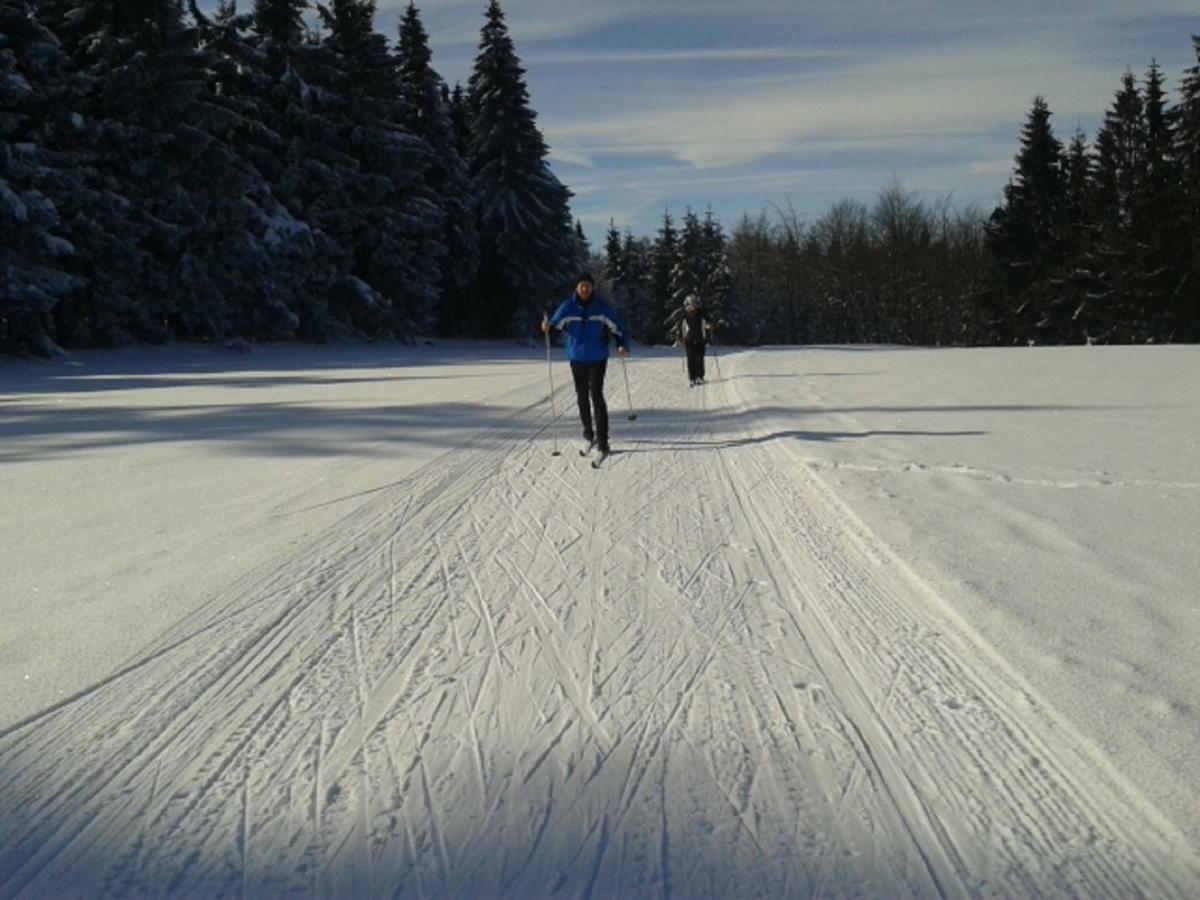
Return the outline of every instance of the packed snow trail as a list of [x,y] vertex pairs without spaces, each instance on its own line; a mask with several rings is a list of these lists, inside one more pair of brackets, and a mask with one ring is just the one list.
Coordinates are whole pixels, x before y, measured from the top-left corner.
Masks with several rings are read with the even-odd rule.
[[[673,357],[639,361],[634,380],[637,424],[612,404],[614,454],[598,472],[572,451],[553,458],[545,405],[533,406],[364,505],[282,567],[249,575],[218,605],[192,617],[111,678],[69,702],[0,735],[0,895],[489,896],[1195,896],[1200,886],[1195,850],[852,514],[738,393],[737,357],[723,356],[724,377],[689,391]],[[561,418],[559,441],[574,433],[573,418]]]

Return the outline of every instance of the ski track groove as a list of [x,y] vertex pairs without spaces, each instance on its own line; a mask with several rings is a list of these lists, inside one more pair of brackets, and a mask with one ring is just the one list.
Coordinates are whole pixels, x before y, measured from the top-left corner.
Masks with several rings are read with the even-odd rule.
[[[603,749],[612,745],[612,739],[600,723],[590,705],[589,699],[581,688],[572,666],[562,655],[558,645],[570,646],[561,623],[542,595],[521,569],[516,569],[516,577],[510,576],[514,582],[519,579],[523,585],[525,594],[529,600],[531,610],[543,629],[554,634],[559,640],[553,641],[538,639],[542,648],[550,656],[560,689],[575,708],[581,719],[593,733]],[[548,624],[541,620],[539,609],[544,611],[549,620]]]
[[[665,738],[671,730],[676,718],[689,701],[702,675],[712,663],[716,648],[722,638],[723,631],[736,607],[745,597],[745,591],[733,599],[723,618],[722,626],[713,637],[703,657],[683,686],[664,722],[655,734],[645,759],[641,760],[641,746],[645,741],[653,717],[649,713],[643,720],[642,727],[632,758],[639,763],[636,769],[631,765],[622,792],[622,799],[619,805],[621,817],[627,814],[646,774],[652,766]],[[689,657],[685,656],[664,682],[657,698],[673,683],[689,661]]]
[[0,794],[12,813],[0,823],[0,894],[191,894],[624,895],[1187,896],[1200,881],[1194,852],[1119,779],[1061,722],[1016,699],[1033,695],[840,500],[813,467],[778,443],[719,432],[709,414],[738,402],[736,384],[721,377],[690,393],[662,376],[642,422],[620,429],[630,448],[597,473],[572,456],[548,457],[546,412],[536,403],[360,505],[288,563],[253,570],[96,686],[0,733]]
[[[828,607],[814,588],[804,608],[819,625],[825,640],[814,642],[835,652],[827,657],[841,667],[840,680],[853,691],[842,699],[864,700],[867,714],[849,718],[875,771],[882,775],[889,791],[907,792],[913,800],[898,803],[896,808],[915,807],[951,863],[950,871],[939,865],[939,887],[944,890],[980,889],[961,880],[967,868],[938,811],[925,797],[956,800],[982,800],[978,784],[965,777],[969,769],[948,756],[947,747],[963,748],[1000,787],[1016,820],[1009,827],[1043,858],[1058,859],[1063,841],[1107,817],[1067,769],[1050,764],[1052,757],[989,690],[977,671],[963,662],[971,656],[951,651],[947,642],[920,641],[928,628],[914,618],[899,594],[906,586],[924,598],[936,596],[907,569],[896,577],[888,569],[902,568],[814,473],[788,484],[765,469],[763,456],[751,456],[746,462],[759,470],[759,481],[771,485],[766,494],[776,498],[774,527],[754,523],[765,541],[780,533],[802,542],[803,554],[777,553],[794,584],[809,583],[790,560],[800,556],[818,565],[831,592]],[[1114,838],[1108,853],[1090,854],[1079,875],[1108,896],[1133,896],[1145,891],[1174,896],[1175,889],[1137,849],[1114,837],[1124,829],[1113,828]],[[922,724],[936,713],[938,741],[925,742],[906,770],[885,759],[893,755],[900,741],[889,721],[910,726]],[[961,832],[964,814],[980,835],[988,836],[990,811],[985,804],[964,808],[960,802],[956,818]],[[861,672],[875,666],[874,684],[888,684],[881,702],[872,701],[870,684],[855,668]],[[932,688],[948,695],[940,709],[921,698]],[[732,477],[745,483],[754,479],[743,468],[727,466]],[[1013,773],[1005,758],[1028,758],[1032,762]],[[883,639],[891,633],[918,638],[897,644]],[[945,710],[980,713],[972,723]],[[947,779],[955,790],[932,790],[932,786]],[[956,696],[964,694],[977,703],[972,711]],[[796,496],[798,487],[812,487],[803,498]],[[1032,885],[1018,883],[1009,889],[1030,890]],[[890,717],[884,708],[891,703],[897,710]],[[1110,803],[1108,809],[1122,809],[1125,803]],[[1110,860],[1119,846],[1122,860]]]
[[[241,680],[250,681],[254,679],[254,668],[264,656],[269,657],[272,649],[271,638],[276,635],[278,644],[283,644],[290,635],[290,629],[282,615],[246,643],[253,648],[256,644],[261,653],[241,653],[241,659],[246,661],[245,665],[234,668],[231,678],[228,674],[217,679],[210,688],[206,688],[196,698],[203,701],[205,694],[212,693],[222,694],[239,692],[221,686],[232,682],[232,688],[238,688]],[[200,785],[199,797],[224,776],[224,767],[218,766],[208,780]],[[57,852],[61,853],[66,847],[83,836],[84,832],[80,830],[59,839],[64,842]],[[95,793],[102,793],[117,779],[117,774],[93,786]],[[294,614],[298,613],[302,616],[313,604],[316,600],[311,600],[290,612]],[[193,717],[189,716],[177,721],[181,730],[191,723]],[[244,748],[247,741],[244,739],[234,745],[234,756]],[[324,567],[319,565],[314,571],[319,581],[324,571]],[[191,805],[184,810],[185,816],[194,811],[195,806]],[[167,741],[158,741],[160,745],[178,736],[177,732],[169,735]],[[354,572],[358,567],[351,558],[349,569]],[[128,770],[129,766],[117,766],[117,772]],[[187,710],[193,709],[195,704],[185,704],[183,708]],[[264,643],[268,644],[265,653],[260,651]],[[331,647],[336,643],[337,637],[326,646]],[[268,708],[266,715],[270,715],[274,708]],[[130,773],[130,778],[135,777],[139,773],[135,772]],[[43,814],[54,810],[42,810]],[[240,688],[247,687],[241,683]],[[269,672],[263,680],[270,676]]]

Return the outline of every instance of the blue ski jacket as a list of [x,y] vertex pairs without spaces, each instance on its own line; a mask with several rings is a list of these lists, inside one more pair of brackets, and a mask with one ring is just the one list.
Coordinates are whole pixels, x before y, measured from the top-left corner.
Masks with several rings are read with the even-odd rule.
[[575,294],[561,304],[550,320],[550,325],[564,332],[567,358],[572,362],[586,364],[599,363],[609,358],[609,334],[615,337],[618,346],[628,350],[628,337],[624,326],[618,314],[604,301],[594,295],[586,305],[581,303]]

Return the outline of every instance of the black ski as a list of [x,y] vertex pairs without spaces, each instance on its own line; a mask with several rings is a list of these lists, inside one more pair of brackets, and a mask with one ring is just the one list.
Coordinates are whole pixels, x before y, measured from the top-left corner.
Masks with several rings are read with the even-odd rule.
[[594,442],[589,442],[585,447],[579,449],[579,454],[581,457],[585,457],[589,456],[592,450],[595,445]]
[[590,464],[593,469],[599,469],[603,463],[611,453],[607,451],[601,451],[598,457],[592,460]]

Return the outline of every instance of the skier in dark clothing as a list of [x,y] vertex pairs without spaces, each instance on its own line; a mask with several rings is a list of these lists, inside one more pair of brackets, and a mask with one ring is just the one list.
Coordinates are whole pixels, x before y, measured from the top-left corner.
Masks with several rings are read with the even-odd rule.
[[542,323],[543,333],[555,327],[565,333],[567,357],[570,363],[576,391],[584,440],[597,446],[602,455],[609,452],[608,412],[603,390],[609,352],[609,335],[616,339],[619,355],[628,356],[628,336],[619,316],[605,301],[595,295],[594,280],[590,274],[584,272],[578,279],[573,295],[560,306],[556,312]]
[[687,358],[687,368],[690,385],[695,385],[703,382],[705,377],[705,348],[710,338],[712,329],[700,305],[699,298],[695,295],[688,295],[685,300],[683,310],[677,320],[677,341],[684,346]]

